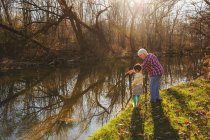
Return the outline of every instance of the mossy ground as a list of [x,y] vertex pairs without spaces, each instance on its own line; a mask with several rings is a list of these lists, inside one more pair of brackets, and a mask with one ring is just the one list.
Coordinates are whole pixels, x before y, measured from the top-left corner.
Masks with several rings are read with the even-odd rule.
[[[145,95],[141,95],[141,102],[139,108],[134,108],[130,105],[122,112],[103,127],[94,133],[89,139],[92,140],[119,140],[123,139],[127,140],[134,139],[132,140],[151,139],[169,140],[175,139],[206,140],[210,139],[210,110],[209,112],[210,104],[210,81],[200,79],[188,83],[175,86],[165,90],[161,91],[162,102],[152,104],[148,102],[145,102]],[[147,101],[149,98],[147,96]]]

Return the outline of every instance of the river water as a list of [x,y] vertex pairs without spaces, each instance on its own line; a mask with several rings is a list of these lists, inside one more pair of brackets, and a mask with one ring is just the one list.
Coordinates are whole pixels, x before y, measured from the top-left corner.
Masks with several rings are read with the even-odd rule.
[[[21,70],[16,70],[0,72],[0,139],[13,140],[32,139],[65,140],[81,140],[86,139],[95,131],[101,127],[120,112],[125,106],[130,96],[129,83],[129,78],[123,74],[136,63],[142,61],[136,58],[134,59],[121,59],[109,60],[101,62],[96,61],[91,61],[87,63],[81,63],[74,65],[68,65],[57,68],[44,68]],[[200,59],[198,55],[194,55],[192,56],[183,57],[177,56],[163,56],[159,57],[161,63],[165,69],[165,73],[161,80],[161,88],[163,89],[179,83],[184,83],[191,80],[200,74]]]

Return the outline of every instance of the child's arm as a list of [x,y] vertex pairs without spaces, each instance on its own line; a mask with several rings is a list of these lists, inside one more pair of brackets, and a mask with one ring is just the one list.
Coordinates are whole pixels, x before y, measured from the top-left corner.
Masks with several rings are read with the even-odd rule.
[[135,73],[136,72],[132,69],[133,70],[129,70],[129,71],[124,74],[126,75],[130,75]]

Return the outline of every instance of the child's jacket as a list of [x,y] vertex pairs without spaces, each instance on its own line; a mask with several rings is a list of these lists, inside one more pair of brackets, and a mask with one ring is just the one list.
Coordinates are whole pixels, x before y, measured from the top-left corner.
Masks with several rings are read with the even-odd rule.
[[143,76],[142,72],[137,72],[139,73],[135,73],[133,83],[132,81],[132,86],[143,85]]

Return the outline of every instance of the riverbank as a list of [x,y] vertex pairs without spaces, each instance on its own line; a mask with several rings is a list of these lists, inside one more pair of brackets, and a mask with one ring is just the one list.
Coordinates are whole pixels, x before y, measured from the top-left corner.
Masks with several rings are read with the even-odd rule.
[[[0,59],[0,71],[14,70],[19,69],[35,68],[44,67],[57,67],[67,65],[76,65],[79,63],[87,62],[91,61],[97,61],[99,60],[104,61],[118,59],[133,59],[135,55],[130,53],[127,53],[123,55],[108,56],[107,57],[102,59],[91,56],[83,57],[75,56],[67,51],[63,51],[59,52],[58,54],[58,52],[53,55],[45,56],[45,58],[24,59],[20,59],[10,58],[5,57]],[[209,67],[210,61],[209,57],[203,58],[201,57],[202,61],[201,59],[202,64],[200,65],[205,65],[205,70],[204,68],[203,74],[205,73],[209,73],[209,71],[210,65]],[[182,55],[175,53],[177,54],[160,53],[162,54],[158,54],[158,56],[178,56],[182,57],[186,56],[190,57],[191,55],[188,54]]]
[[192,81],[186,84],[181,84],[161,91],[161,96],[164,100],[160,103],[152,104],[148,102],[145,102],[145,98],[150,99],[144,95],[141,98],[140,108],[133,108],[131,104],[123,111],[116,117],[110,121],[103,127],[97,131],[91,136],[88,138],[91,140],[103,140],[134,139],[197,139],[209,139],[209,133],[210,125],[209,121],[210,117],[210,105],[209,107],[210,99],[210,80],[199,79],[199,80]]

